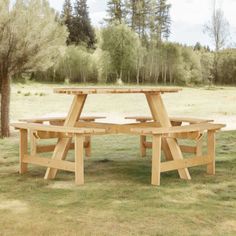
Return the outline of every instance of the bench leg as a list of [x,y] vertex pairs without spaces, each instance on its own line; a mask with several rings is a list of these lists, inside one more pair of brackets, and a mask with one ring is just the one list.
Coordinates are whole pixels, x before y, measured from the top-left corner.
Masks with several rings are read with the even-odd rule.
[[208,131],[207,136],[208,155],[210,157],[211,161],[211,163],[207,165],[207,174],[212,175],[216,174],[215,173],[215,131]]
[[152,171],[151,184],[154,185],[160,185],[160,178],[161,156],[161,135],[155,135],[153,136],[152,149]]
[[146,149],[145,144],[146,140],[146,136],[142,135],[140,137],[140,151],[141,157],[145,157],[146,155]]
[[75,181],[76,185],[83,185],[84,183],[84,166],[83,153],[84,137],[81,135],[76,135],[75,138]]
[[85,153],[86,157],[90,157],[91,155],[91,137],[90,136],[86,136],[85,139]]
[[201,137],[198,141],[197,139],[196,146],[196,156],[202,156],[202,151],[203,141],[203,137]]
[[20,156],[20,165],[19,170],[20,174],[26,173],[27,172],[27,168],[29,166],[25,163],[23,163],[23,159],[26,154],[27,156],[27,150],[28,146],[27,141],[28,141],[27,139],[28,133],[26,129],[20,129],[20,150],[19,148]]
[[30,152],[32,156],[35,156],[37,153],[37,140],[35,136],[34,135],[33,131],[31,131],[30,134]]

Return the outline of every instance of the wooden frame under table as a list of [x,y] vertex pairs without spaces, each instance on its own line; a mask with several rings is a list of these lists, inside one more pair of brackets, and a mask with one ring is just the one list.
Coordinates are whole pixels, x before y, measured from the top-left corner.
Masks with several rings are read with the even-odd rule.
[[[196,124],[209,123],[214,121],[211,119],[204,119],[185,117],[170,117],[170,119],[172,126],[180,126],[184,124]],[[202,153],[203,135],[196,140],[196,145],[192,146],[186,145],[180,145],[180,148],[183,153],[192,153],[197,155],[199,157]],[[146,151],[147,149],[152,148],[152,143],[147,141],[147,139],[145,135],[140,135],[140,155],[143,157],[147,156],[146,155]],[[129,117],[125,117],[125,119],[130,120],[134,120],[142,124],[152,122],[153,118],[149,116],[131,116]]]
[[[83,150],[84,138],[88,136],[88,135],[103,134],[105,130],[101,129],[78,128],[39,124],[35,123],[16,123],[11,125],[16,128],[20,130],[20,144],[19,148],[20,158],[20,168],[19,173],[26,173],[28,168],[28,164],[33,164],[42,166],[50,168],[55,168],[71,172],[75,172],[75,182],[78,186],[84,184],[84,167]],[[74,137],[75,141],[74,147],[75,151],[75,162],[68,161],[64,160],[51,159],[35,155],[28,155],[28,131],[33,132],[37,134],[37,132],[55,132],[64,134],[66,138],[70,138]]]
[[[65,94],[74,96],[70,109],[64,123],[61,127],[70,128],[72,127],[83,128],[104,129],[106,134],[113,133],[117,133],[134,134],[133,129],[140,128],[147,128],[154,129],[159,127],[164,128],[171,128],[172,126],[162,99],[162,94],[167,93],[176,93],[182,89],[166,87],[147,88],[102,88],[100,87],[96,88],[60,88],[54,89],[55,93]],[[92,94],[129,94],[143,94],[146,99],[149,106],[153,121],[142,124],[137,123],[125,124],[110,124],[94,122],[81,122],[80,119],[83,108],[85,104],[86,98]],[[196,132],[173,132],[167,137],[163,137],[161,141],[166,161],[174,161],[178,162],[183,160],[183,155],[180,147],[176,139],[182,137],[196,138]],[[67,153],[71,146],[72,141],[72,137],[66,135],[62,132],[54,149],[52,156],[52,161],[58,161],[65,160]],[[48,166],[47,170],[45,174],[45,179],[54,179],[59,168],[56,166]],[[188,168],[187,166],[181,166],[181,168],[177,168],[180,178],[189,180],[191,179]],[[153,143],[154,152],[160,152],[160,139],[155,139]],[[48,135],[58,135],[58,133],[53,131],[49,132],[50,133],[44,132],[40,133],[38,129],[38,134],[47,136]],[[81,141],[80,144],[76,144],[78,148],[82,149]],[[161,168],[153,165],[157,163],[153,163],[152,168]],[[25,136],[25,132],[24,130],[22,135]],[[23,144],[23,150],[26,149]]]
[[[215,132],[226,126],[224,125],[218,124],[203,123],[201,124],[197,124],[177,127],[165,128],[136,128],[131,130],[140,135],[152,135],[153,139],[152,144],[152,174],[151,181],[152,185],[160,185],[160,176],[161,172],[164,172],[202,165],[207,165],[207,173],[211,175],[215,175]],[[187,159],[181,160],[170,160],[163,163],[161,161],[161,146],[163,137],[169,138],[171,134],[182,133],[194,133],[199,136],[203,131],[207,131],[207,154],[205,155],[195,156]]]
[[[54,132],[55,133],[49,133],[51,134],[43,132],[41,135],[39,131],[37,136],[35,136],[34,132],[30,132],[30,145],[31,155],[35,155],[39,153],[51,152],[55,150],[55,145],[38,145],[37,139],[43,139],[58,138],[62,136],[63,136],[63,134]],[[39,118],[22,119],[18,120],[21,122],[32,123],[43,124],[48,123],[51,125],[57,125],[61,126],[65,123],[66,117],[41,117]],[[91,154],[91,137],[89,136],[85,136],[84,144],[85,152],[85,156],[90,158]],[[79,118],[81,122],[93,122],[98,119],[103,119],[107,117],[101,116],[83,116]],[[72,142],[69,149],[74,149],[75,146]]]

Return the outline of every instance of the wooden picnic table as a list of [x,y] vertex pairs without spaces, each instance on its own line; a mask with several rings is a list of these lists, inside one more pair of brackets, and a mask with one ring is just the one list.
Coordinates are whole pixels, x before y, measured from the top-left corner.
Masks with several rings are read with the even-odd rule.
[[[110,124],[94,122],[78,122],[85,104],[86,99],[88,95],[93,94],[144,94],[147,100],[154,122],[150,123],[155,126],[155,123],[162,127],[168,128],[172,126],[165,106],[162,99],[162,94],[167,93],[175,93],[180,91],[180,88],[163,87],[141,88],[113,88],[94,87],[90,88],[55,88],[54,93],[73,95],[74,97],[69,111],[63,126],[73,127],[77,127],[100,128],[106,129],[106,133],[124,133],[129,134],[133,128],[137,128],[141,125],[137,123],[127,124]],[[164,138],[162,144],[166,160],[182,160],[183,156],[180,147],[177,142],[175,138],[167,137],[169,138]],[[63,137],[58,139],[52,158],[59,160],[64,160],[71,144],[72,139],[69,137]],[[52,168],[47,168],[45,179],[51,179],[55,178],[58,169]],[[178,169],[179,176],[183,179],[191,179],[189,172],[187,168]],[[148,122],[146,126],[151,125]]]
[[[73,95],[74,97],[68,113],[66,117],[24,119],[22,123],[16,123],[11,125],[20,131],[20,173],[26,173],[28,164],[34,164],[48,167],[44,179],[54,179],[58,169],[75,172],[75,182],[79,185],[84,184],[84,166],[83,149],[85,149],[86,157],[90,156],[91,144],[90,138],[94,135],[113,134],[128,134],[140,136],[140,147],[141,155],[145,157],[146,148],[152,148],[152,170],[151,181],[152,185],[160,185],[160,174],[163,172],[177,170],[181,179],[191,179],[188,168],[201,165],[206,165],[208,174],[215,175],[215,133],[226,125],[220,124],[215,124],[210,120],[191,118],[169,117],[165,106],[162,99],[162,94],[179,92],[182,89],[176,88],[164,87],[146,88],[113,88],[92,87],[88,88],[58,88],[54,89],[54,93]],[[98,122],[96,120],[103,117],[81,117],[87,96],[93,94],[144,94],[150,109],[151,117],[146,117],[147,113],[137,118],[136,116],[125,118],[137,120],[135,123],[122,124]],[[37,146],[36,139],[51,139],[58,138],[56,145]],[[191,139],[196,141],[197,146],[179,145],[177,139]],[[207,131],[207,153],[203,155],[202,150],[202,136]],[[75,162],[65,161],[67,154],[70,149],[75,149]],[[50,152],[54,151],[51,159],[35,155],[38,153]],[[31,153],[28,155],[27,141],[28,133],[30,133]],[[183,158],[183,153],[190,153],[195,155],[190,158]],[[161,162],[161,150],[163,150],[166,161]],[[152,136],[152,142],[146,142],[146,136]],[[187,125],[182,125],[182,123],[187,123]]]

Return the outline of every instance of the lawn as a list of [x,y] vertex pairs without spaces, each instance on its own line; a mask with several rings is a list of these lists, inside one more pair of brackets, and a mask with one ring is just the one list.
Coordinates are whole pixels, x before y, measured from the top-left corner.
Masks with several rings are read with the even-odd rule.
[[[207,176],[205,167],[196,167],[189,170],[192,176],[192,181],[179,180],[177,172],[162,173],[161,187],[154,187],[150,185],[151,157],[149,150],[147,158],[140,158],[138,146],[139,142],[138,137],[120,135],[116,136],[93,137],[93,144],[92,157],[85,160],[85,185],[79,187],[74,185],[74,177],[72,173],[59,171],[56,179],[52,181],[43,180],[45,168],[30,166],[28,174],[18,175],[18,135],[14,130],[11,138],[0,140],[0,235],[117,235],[232,235],[236,235],[236,131],[225,131],[217,134],[217,151],[216,176]],[[214,89],[200,88],[184,88],[182,92],[163,96],[170,115],[188,116],[212,118],[227,123],[229,130],[234,128],[236,123],[236,88],[230,87],[218,87]],[[67,95],[56,95],[52,93],[52,89],[55,85],[35,84],[14,84],[12,88],[11,113],[11,122],[22,118],[67,113],[72,97]],[[96,114],[110,116],[108,120],[122,121],[124,115],[149,114],[148,107],[142,96],[124,95],[92,95],[88,99],[85,109],[85,114]]]

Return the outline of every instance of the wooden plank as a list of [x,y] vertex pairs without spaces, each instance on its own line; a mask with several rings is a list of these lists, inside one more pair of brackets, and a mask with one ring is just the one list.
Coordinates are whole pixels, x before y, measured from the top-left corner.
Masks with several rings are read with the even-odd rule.
[[91,155],[91,137],[89,136],[85,136],[84,149],[85,147],[85,155],[86,157],[90,157]]
[[208,151],[208,155],[210,158],[210,162],[207,166],[207,174],[211,175],[215,175],[215,132],[213,131],[208,131],[207,140]]
[[148,127],[143,129],[141,128],[135,128],[131,131],[136,132],[145,135],[152,134],[156,134],[167,135],[177,133],[189,133],[202,132],[208,130],[218,130],[226,126],[223,124],[204,123],[200,123],[202,124],[195,124],[183,126],[177,126],[171,127],[173,126],[168,127],[154,128],[148,128]]
[[77,87],[78,88],[55,88],[54,91],[56,93],[79,95],[86,94],[106,94],[113,93],[111,94],[124,93],[139,93],[150,94],[163,93],[167,92],[170,93],[177,92],[183,89],[178,88],[170,87],[154,87],[146,88],[148,87],[140,88],[142,87],[132,88],[128,87],[128,88],[113,87],[107,88],[109,87],[90,87],[84,88],[86,87],[81,88]]
[[[191,118],[193,117],[169,117],[170,121],[172,122],[183,123],[181,122],[193,124],[202,123],[207,123],[215,121],[211,119]],[[143,122],[152,121],[153,119],[153,117],[149,116],[128,116],[130,117],[125,117],[125,119],[133,119],[139,122]]]
[[[66,119],[66,117],[38,117],[38,118],[22,119],[18,120],[22,122],[33,123],[37,123],[42,122],[40,123],[47,122],[64,122]],[[103,119],[107,117],[104,116],[82,116],[81,118],[80,116],[80,121],[95,121],[97,119]]]
[[[180,145],[180,148],[183,153],[196,153],[196,149],[198,149],[194,146],[192,146]],[[145,149],[146,148],[152,148],[152,142],[144,142]]]
[[155,135],[153,136],[152,149],[152,171],[151,184],[154,185],[160,185],[160,176],[161,158],[161,135]]
[[[54,151],[54,150],[56,146],[57,145],[40,145],[38,146],[37,147],[36,152],[39,153],[45,153]],[[73,150],[74,148],[74,143],[71,143],[69,147],[69,150]]]
[[20,164],[19,170],[20,174],[26,173],[27,171],[27,166],[28,166],[24,161],[24,156],[27,154],[28,142],[27,143],[28,134],[27,130],[23,129],[21,129],[20,132],[20,143],[19,148],[20,158],[19,163],[20,161],[19,165]]
[[61,160],[52,159],[35,156],[31,156],[25,155],[23,159],[23,161],[24,163],[33,164],[41,166],[54,168],[67,171],[74,172],[75,172],[75,164],[76,163],[72,162]]
[[34,137],[34,132],[32,131],[30,131],[30,151],[31,155],[35,155],[37,151],[36,148],[37,150],[37,140],[35,136]]
[[[79,96],[75,96],[74,98],[67,117],[65,121],[65,122],[64,126],[71,127],[75,126],[77,119],[78,121],[82,112],[83,107],[87,96],[85,95],[81,95]],[[54,151],[52,158],[52,159],[63,160],[65,159],[71,143],[71,138],[61,138],[63,139],[59,139]],[[53,168],[48,168],[47,170],[44,178],[47,179],[51,179],[55,178],[57,171],[57,169]]]
[[197,150],[196,146],[190,146],[184,145],[180,145],[180,148],[183,153],[192,153],[196,154],[196,150]]
[[203,133],[202,135],[196,142],[196,155],[198,156],[202,156],[203,141],[203,135],[204,137]]
[[145,147],[146,140],[146,136],[141,135],[140,138],[140,151],[141,157],[145,157],[146,155],[146,145]]
[[83,136],[79,135],[76,135],[75,138],[75,182],[77,185],[81,185],[84,184],[84,168],[83,151],[83,144],[84,140]]
[[211,161],[210,157],[208,156],[204,156],[200,157],[195,157],[187,159],[180,159],[166,162],[162,163],[161,164],[161,172],[173,171],[174,170],[180,169],[197,166],[202,165],[206,165],[210,163]]
[[21,129],[28,129],[36,131],[54,132],[70,134],[89,134],[104,133],[104,130],[102,129],[88,128],[78,128],[67,125],[63,126],[45,125],[44,124],[30,123],[14,123],[10,125],[14,126],[13,127]]
[[[167,128],[167,129],[172,127],[171,123],[168,117],[168,115],[163,102],[160,94],[156,94],[158,95],[146,95],[147,99],[150,109],[152,112],[153,118],[155,121],[159,121],[162,126],[162,127]],[[182,160],[183,158],[182,153],[178,144],[177,143],[176,139],[172,138],[167,138],[166,141],[169,147],[171,155],[174,160]],[[187,168],[182,168],[184,169],[178,169],[179,174],[181,179],[186,179],[190,180],[191,178],[189,172]],[[169,161],[172,157],[168,157]]]

